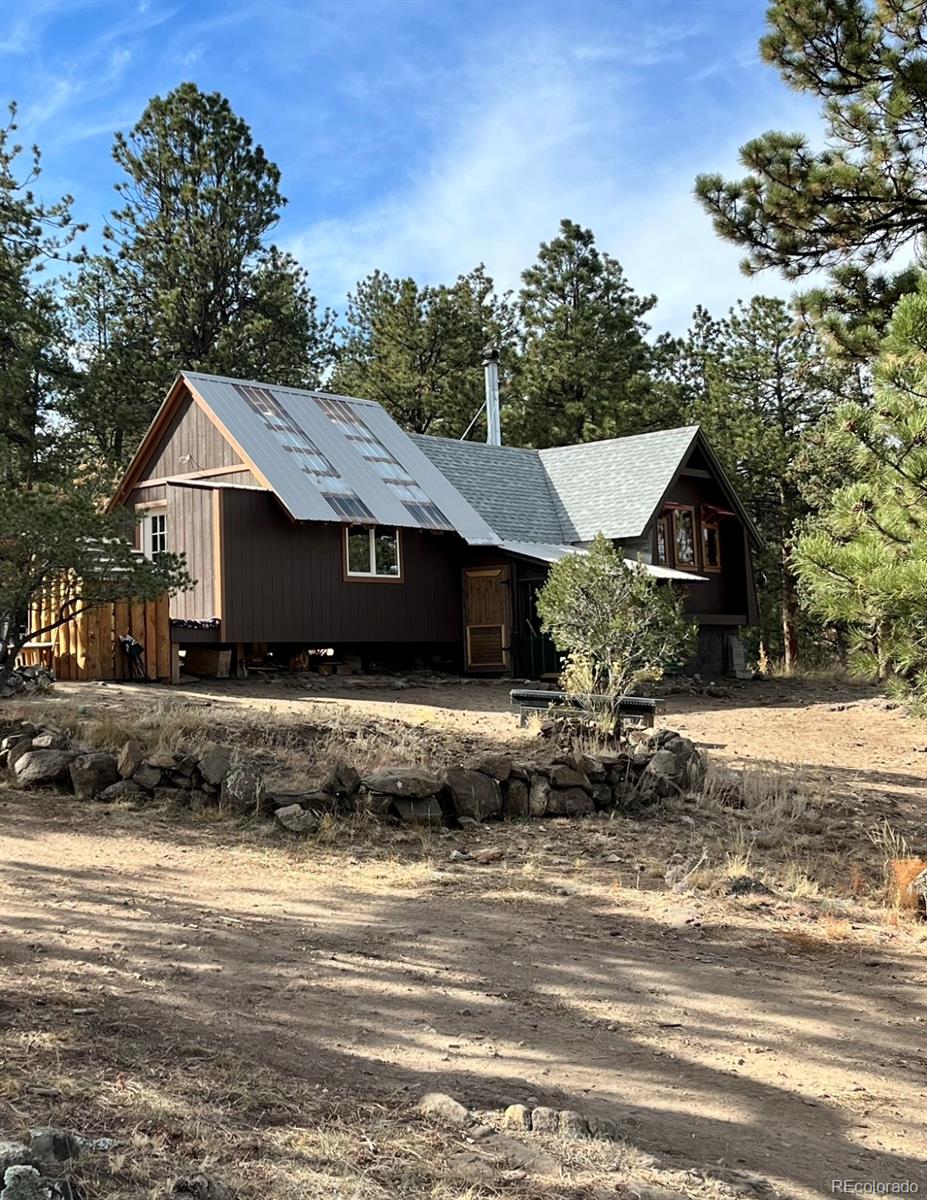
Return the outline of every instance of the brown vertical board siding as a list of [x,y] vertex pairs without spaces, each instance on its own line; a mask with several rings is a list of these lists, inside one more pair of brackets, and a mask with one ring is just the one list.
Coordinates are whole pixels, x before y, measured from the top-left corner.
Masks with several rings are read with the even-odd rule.
[[100,620],[100,679],[112,681],[115,677],[116,651],[117,644],[114,639],[115,604],[108,604],[99,608]]
[[158,636],[156,618],[156,608],[153,602],[144,603],[145,636],[142,640],[145,648],[146,673],[150,679],[157,679],[157,650]]
[[192,588],[174,595],[170,600],[170,617],[182,619],[208,619],[217,615],[215,597],[213,490],[201,487],[187,487],[179,485],[168,485],[167,527],[168,545],[172,551],[185,553],[188,571],[196,582]]
[[129,604],[125,601],[119,601],[114,606],[114,679],[121,680],[126,678],[126,669],[125,656],[123,652],[119,637],[129,632]]
[[223,497],[223,567],[225,584],[222,641],[331,643],[396,641],[410,643],[459,642],[461,629],[460,540],[456,535],[400,530],[401,581],[347,581],[344,572],[344,526],[334,523],[292,522],[273,496],[259,492],[224,490]]
[[156,656],[157,666],[156,677],[160,679],[170,679],[171,672],[170,625],[170,605],[168,596],[164,595],[157,600],[149,603],[155,610],[157,652]]
[[[210,419],[187,393],[182,399],[175,413],[144,466],[141,477],[150,479],[239,464],[241,460]],[[180,461],[189,455],[189,462]]]

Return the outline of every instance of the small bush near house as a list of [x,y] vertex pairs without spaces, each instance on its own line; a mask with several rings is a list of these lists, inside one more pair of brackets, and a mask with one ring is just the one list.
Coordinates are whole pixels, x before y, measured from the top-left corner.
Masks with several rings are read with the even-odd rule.
[[682,601],[671,586],[646,573],[643,568],[628,562],[601,533],[594,539],[586,555],[570,555],[554,565],[538,598],[538,610],[544,630],[552,637],[558,649],[568,653],[562,679],[565,690],[575,693],[591,693],[616,701],[629,694],[641,683],[658,680],[669,666],[685,661],[692,651],[697,630],[683,612]]

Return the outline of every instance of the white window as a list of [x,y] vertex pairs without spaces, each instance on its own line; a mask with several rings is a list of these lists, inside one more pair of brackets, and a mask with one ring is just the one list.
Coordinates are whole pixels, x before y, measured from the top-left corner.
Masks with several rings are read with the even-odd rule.
[[154,559],[167,550],[167,532],[166,513],[162,511],[149,513],[143,517],[141,524],[142,544],[143,553],[150,559]]
[[401,573],[398,530],[356,526],[345,528],[346,573],[348,577],[365,578],[400,579]]

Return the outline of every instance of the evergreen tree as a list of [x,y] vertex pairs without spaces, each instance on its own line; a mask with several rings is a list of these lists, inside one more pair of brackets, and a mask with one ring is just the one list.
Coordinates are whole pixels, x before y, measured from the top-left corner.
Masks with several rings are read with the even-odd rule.
[[808,607],[825,621],[847,625],[852,633],[855,666],[885,679],[893,678],[927,698],[927,394],[927,292],[923,289],[899,302],[875,370],[876,402],[871,406],[851,404],[841,408],[832,434],[840,454],[854,458],[853,481],[832,494],[829,504],[809,525],[795,545],[794,562]]
[[104,231],[108,251],[88,266],[72,292],[80,344],[87,350],[85,392],[71,416],[104,455],[118,461],[131,451],[178,369],[190,368],[314,387],[331,358],[331,317],[318,313],[303,270],[267,241],[285,203],[279,189],[280,171],[254,143],[249,128],[219,93],[205,94],[188,82],[166,96],[153,98],[129,135],[117,134],[113,155],[126,177],[115,186],[123,202]]
[[488,348],[500,349],[503,363],[507,362],[512,341],[512,316],[507,297],[496,296],[492,279],[481,265],[451,285],[420,286],[412,278],[394,279],[378,270],[360,282],[349,299],[344,341],[330,386],[333,391],[377,401],[407,430],[457,438],[464,435],[484,401],[483,359]]
[[908,245],[923,253],[927,231],[927,185],[923,168],[927,142],[927,42],[923,4],[898,0],[775,0],[768,11],[769,31],[759,44],[763,59],[778,68],[788,85],[819,98],[827,136],[826,147],[816,152],[802,134],[768,132],[742,146],[740,156],[749,174],[739,181],[726,181],[718,174],[701,175],[695,190],[720,235],[748,250],[743,266],[748,273],[774,266],[793,279],[823,269],[836,271],[832,295],[811,297],[808,310],[820,312],[848,349],[869,354],[899,296],[913,287],[910,272],[870,277],[871,270]]
[[673,414],[654,402],[654,386],[650,374],[656,353],[646,340],[648,329],[642,318],[656,305],[655,296],[639,297],[630,286],[618,261],[596,247],[593,232],[563,219],[558,236],[541,246],[536,264],[523,272],[519,301],[520,347],[514,386],[517,396],[507,419],[512,438],[520,444],[541,447],[582,442],[640,432],[672,424]]
[[58,438],[53,448],[48,431],[48,415],[59,392],[70,385],[72,377],[59,305],[50,287],[42,285],[42,271],[49,261],[69,259],[73,241],[82,228],[73,222],[70,196],[47,206],[35,197],[31,188],[41,171],[40,151],[33,147],[31,163],[20,174],[17,168],[23,148],[14,142],[16,107],[11,104],[9,122],[0,129],[0,487],[13,488],[29,483],[60,468],[62,445]]
[[704,309],[696,310],[692,329],[677,350],[673,375],[689,420],[700,423],[738,487],[765,541],[756,563],[761,578],[759,635],[769,651],[782,657],[787,668],[793,668],[799,659],[801,623],[796,585],[790,557],[794,524],[810,510],[805,484],[807,441],[855,378],[830,358],[814,332],[796,321],[784,301],[757,296],[748,304],[741,303],[722,321],[714,321]]

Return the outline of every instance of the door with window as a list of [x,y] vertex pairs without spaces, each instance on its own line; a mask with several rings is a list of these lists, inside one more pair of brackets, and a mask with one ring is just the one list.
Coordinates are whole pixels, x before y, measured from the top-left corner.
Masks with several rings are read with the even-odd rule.
[[511,670],[511,606],[510,567],[504,565],[464,569],[465,666],[468,671],[501,672]]

